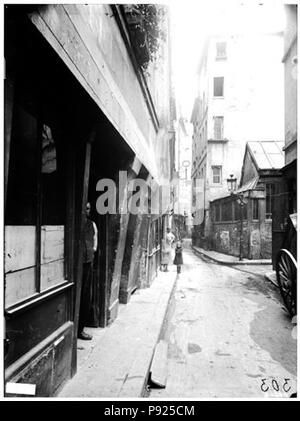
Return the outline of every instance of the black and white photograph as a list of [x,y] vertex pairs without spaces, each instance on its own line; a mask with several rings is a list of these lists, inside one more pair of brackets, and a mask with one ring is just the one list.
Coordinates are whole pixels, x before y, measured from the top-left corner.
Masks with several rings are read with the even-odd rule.
[[[168,0],[160,3],[83,3],[74,1],[55,4],[2,2],[3,134],[3,193],[1,306],[3,311],[1,401],[94,400],[107,402],[102,414],[128,417],[169,415],[196,416],[196,401],[240,400],[297,401],[297,105],[298,51],[297,40],[298,2],[279,0]],[[143,407],[133,405],[141,400]]]

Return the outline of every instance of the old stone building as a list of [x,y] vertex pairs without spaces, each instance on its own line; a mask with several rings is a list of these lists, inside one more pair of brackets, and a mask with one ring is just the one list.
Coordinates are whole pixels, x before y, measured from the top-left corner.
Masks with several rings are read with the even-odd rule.
[[175,134],[176,138],[175,143],[176,146],[175,151],[175,167],[177,175],[176,188],[176,200],[174,208],[174,211],[177,216],[178,226],[177,226],[180,237],[190,237],[191,235],[192,222],[191,213],[191,164],[192,150],[191,127],[190,123],[180,115],[176,123],[176,129]]
[[273,222],[273,250],[272,257],[274,268],[278,253],[281,248],[288,248],[296,258],[296,252],[297,234],[290,217],[297,214],[297,111],[298,98],[297,94],[298,60],[297,40],[298,32],[298,7],[295,3],[285,5],[286,26],[284,32],[284,44],[282,61],[284,65],[284,85],[285,107],[284,122],[285,134],[284,138],[285,142],[284,148],[284,165],[281,170],[282,176],[282,182],[280,190],[274,197]]
[[198,88],[191,119],[194,128],[193,137],[192,179],[193,183],[194,243],[203,247],[208,247],[211,220],[209,202],[228,195],[226,179],[232,174],[240,181],[242,163],[246,142],[261,140],[266,141],[283,140],[283,66],[281,60],[281,55],[283,39],[282,33],[269,33],[265,31],[261,33],[253,27],[251,32],[235,32],[235,28],[227,28],[226,32],[209,36],[203,44],[198,70]]
[[[210,203],[212,214],[211,248],[219,252],[242,257],[249,259],[270,259],[272,255],[272,211],[275,206],[274,197],[280,190],[282,172],[280,170],[284,161],[283,142],[260,142],[247,142],[241,174],[240,185],[235,194],[215,200]],[[241,208],[237,199],[237,194],[242,194],[245,205]]]
[[[167,8],[142,4],[142,9],[133,5],[56,5],[5,5],[5,288],[6,347],[5,352],[5,381],[35,384],[37,397],[55,395],[65,380],[76,373],[77,345],[77,331],[81,290],[84,216],[87,200],[92,204],[92,217],[98,228],[98,246],[94,261],[93,304],[90,316],[91,326],[105,326],[117,317],[119,302],[126,303],[136,288],[150,285],[158,270],[161,233],[168,222],[168,216],[160,212],[128,214],[126,192],[129,183],[137,179],[145,180],[154,191],[172,177],[174,138],[171,98],[169,21]],[[116,186],[116,211],[99,215],[97,201],[102,192],[97,187],[100,179],[110,179]],[[151,32],[142,12],[153,7],[150,14],[165,35],[157,44],[156,57],[151,52],[147,39]],[[122,185],[120,171],[126,172],[127,182]],[[150,200],[146,206],[149,211],[151,204]]]

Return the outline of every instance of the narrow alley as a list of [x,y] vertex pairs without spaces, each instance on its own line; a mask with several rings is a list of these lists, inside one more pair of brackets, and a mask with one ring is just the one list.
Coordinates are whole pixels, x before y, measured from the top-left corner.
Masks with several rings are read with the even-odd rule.
[[298,6],[277,1],[183,2],[173,0],[160,3],[4,4],[3,11],[4,128],[3,135],[3,268],[2,272],[3,322],[0,329],[3,339],[3,399],[124,399],[153,400],[258,399],[297,398],[297,62]]
[[[184,264],[182,273],[177,280],[176,292],[168,310],[168,319],[164,328],[163,339],[168,340],[168,375],[165,389],[151,389],[151,398],[183,397],[187,398],[266,397],[287,397],[296,390],[296,341],[292,336],[292,324],[283,309],[276,287],[266,281],[262,275],[239,270],[202,260],[187,247],[184,250]],[[253,272],[259,270],[263,273],[263,269],[256,265]]]

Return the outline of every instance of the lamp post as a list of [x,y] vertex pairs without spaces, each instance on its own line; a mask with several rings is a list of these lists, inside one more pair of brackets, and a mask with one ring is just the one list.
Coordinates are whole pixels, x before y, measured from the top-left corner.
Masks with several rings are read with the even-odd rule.
[[243,226],[243,211],[244,207],[247,203],[247,199],[244,197],[243,193],[236,193],[237,181],[237,179],[233,177],[233,174],[229,175],[231,176],[227,180],[228,191],[233,195],[234,195],[239,206],[240,212],[240,223],[239,244],[239,260],[242,261],[242,246]]

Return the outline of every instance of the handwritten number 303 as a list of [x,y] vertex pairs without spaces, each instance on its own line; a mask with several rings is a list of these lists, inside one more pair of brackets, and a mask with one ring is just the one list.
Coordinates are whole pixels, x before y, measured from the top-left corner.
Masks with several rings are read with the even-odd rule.
[[[262,379],[261,389],[263,392],[267,392],[269,389],[270,388],[266,382],[268,380],[265,378],[266,379]],[[288,383],[291,380],[289,379],[284,379],[285,381],[282,387],[283,389],[286,393],[290,391],[291,387]],[[278,392],[280,388],[278,382],[274,379],[273,378],[271,385],[272,383],[272,388],[277,392]]]

